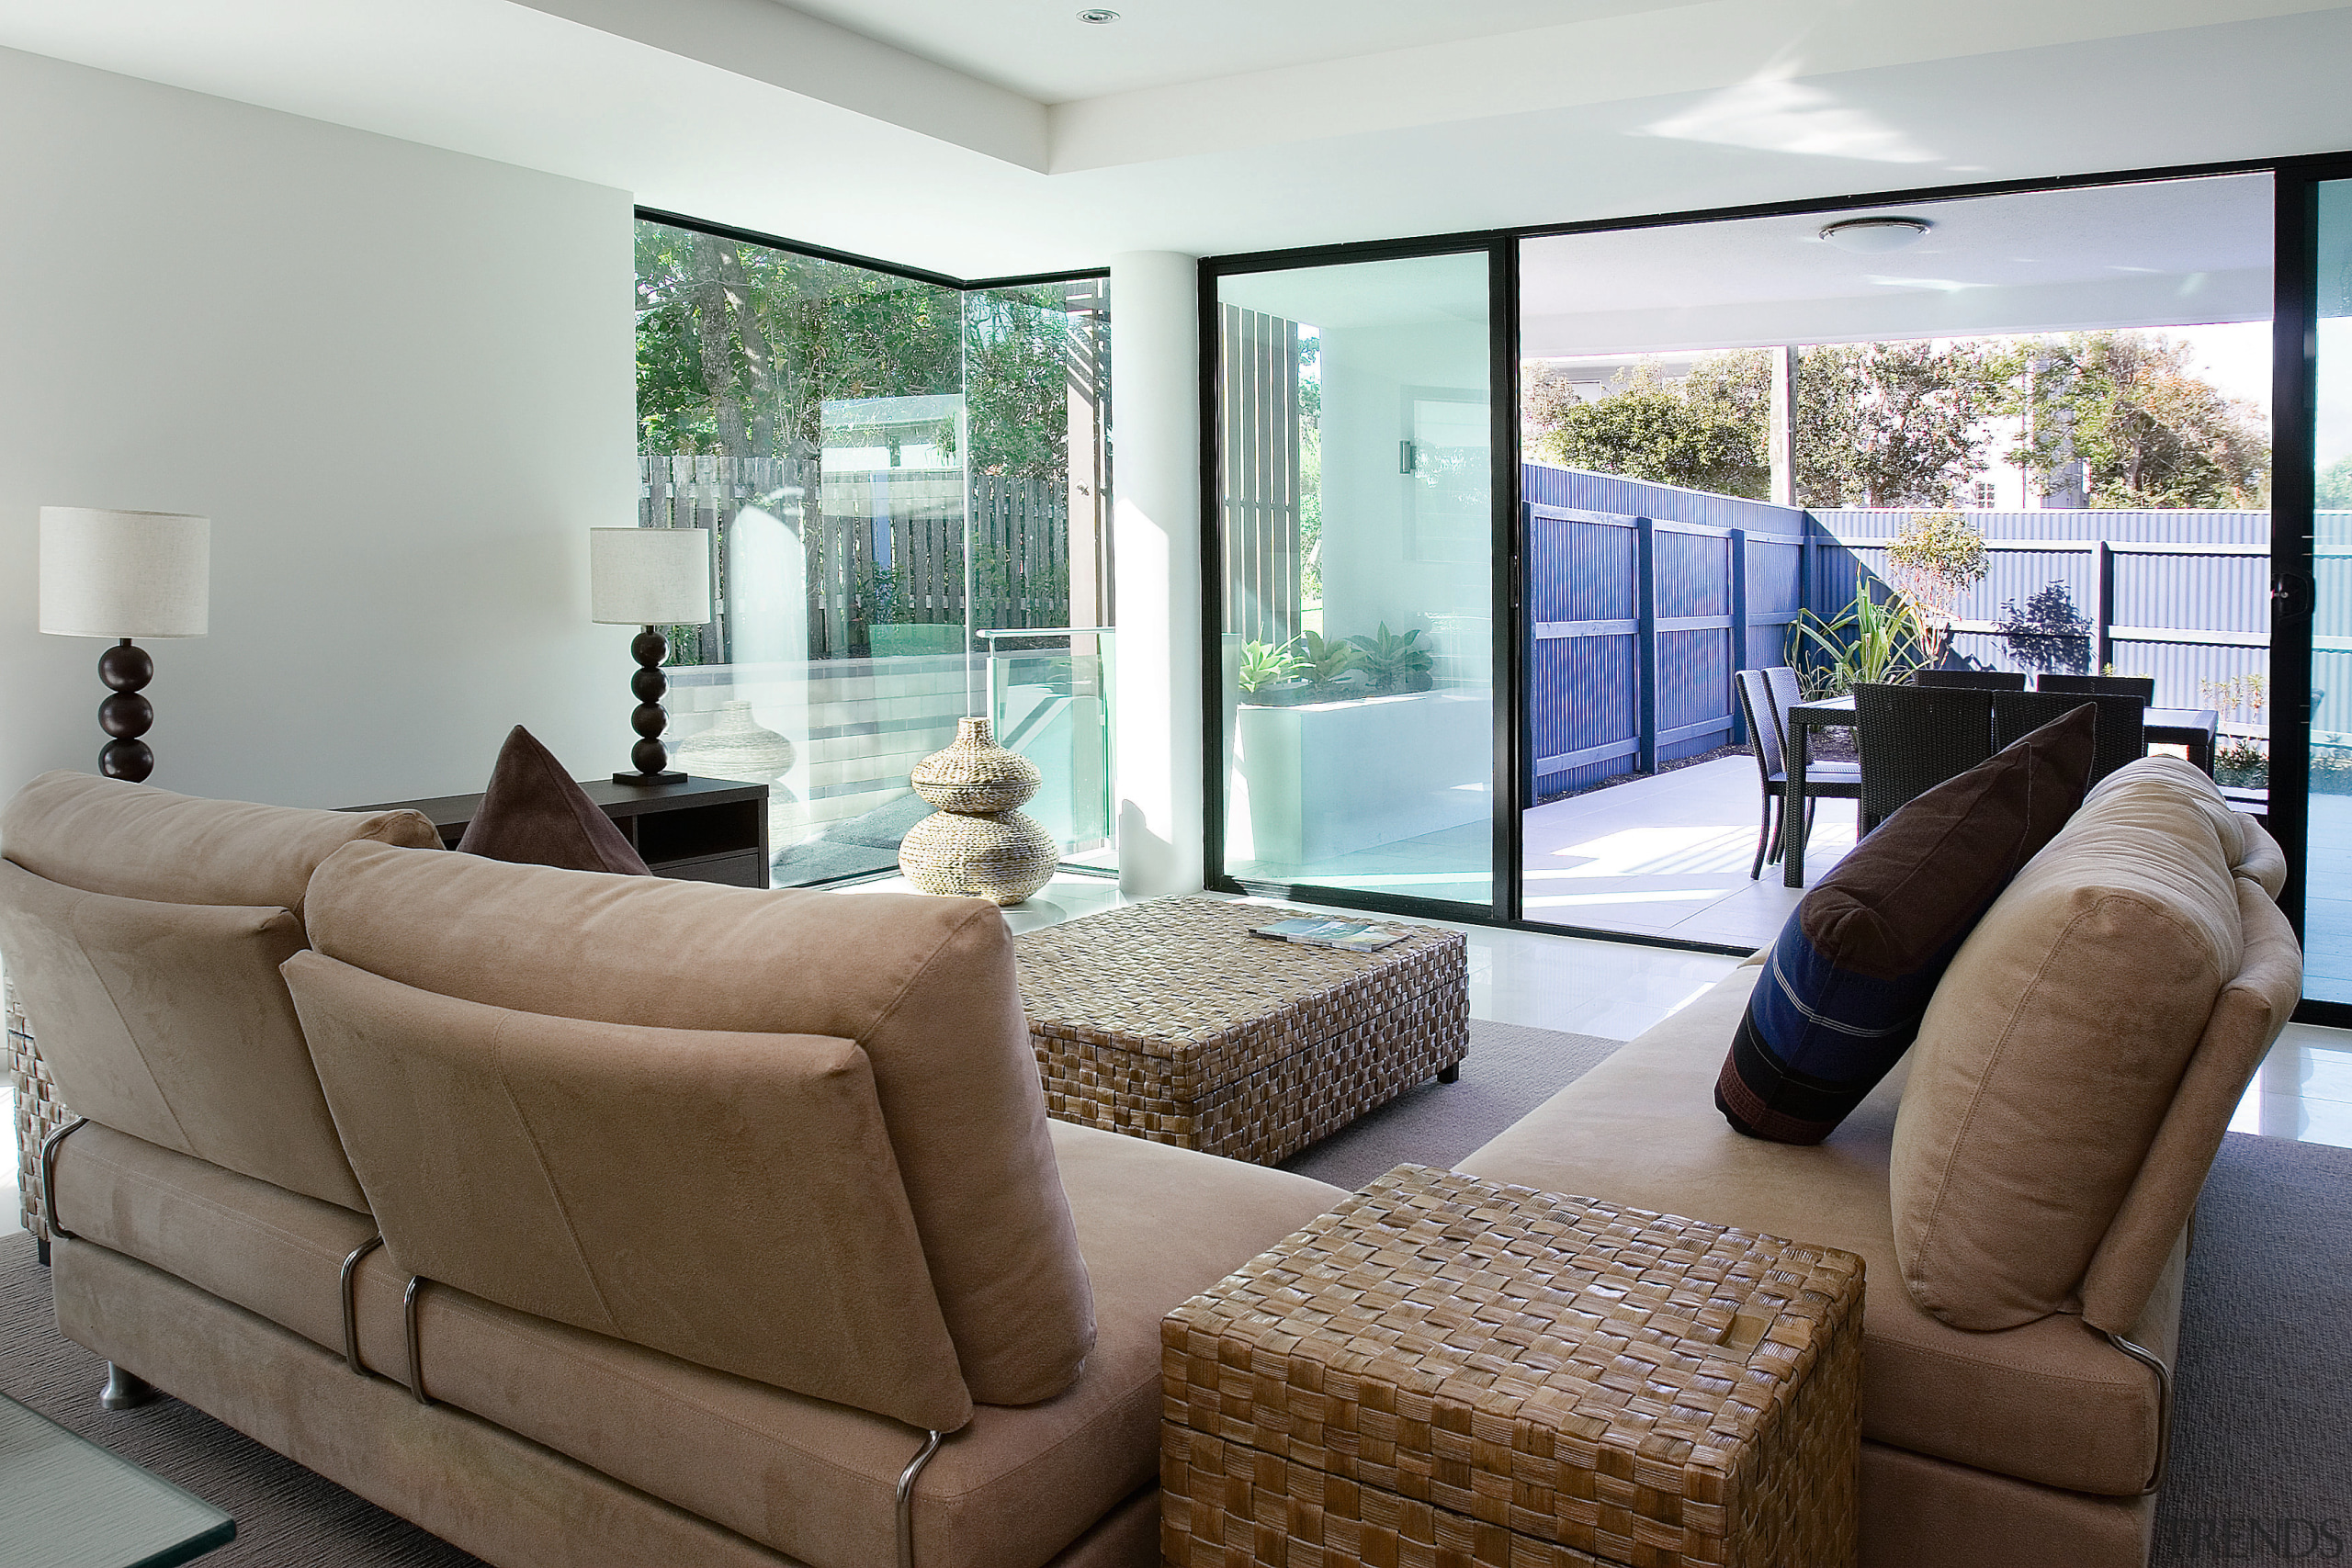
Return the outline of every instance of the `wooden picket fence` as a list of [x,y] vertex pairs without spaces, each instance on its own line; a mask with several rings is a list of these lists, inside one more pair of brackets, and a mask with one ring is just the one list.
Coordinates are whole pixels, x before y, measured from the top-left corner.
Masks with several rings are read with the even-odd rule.
[[866,657],[874,650],[874,626],[935,626],[976,629],[1066,626],[1069,613],[1069,511],[1067,482],[952,469],[855,471],[821,477],[806,465],[773,458],[732,459],[711,456],[640,456],[639,525],[706,528],[717,535],[716,619],[702,630],[699,657],[677,662],[727,663],[732,645],[726,614],[729,532],[742,507],[753,505],[799,533],[805,553],[810,660]]

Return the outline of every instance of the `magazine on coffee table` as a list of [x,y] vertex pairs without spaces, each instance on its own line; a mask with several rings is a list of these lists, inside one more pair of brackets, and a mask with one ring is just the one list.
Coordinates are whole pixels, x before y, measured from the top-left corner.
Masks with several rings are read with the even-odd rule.
[[1385,929],[1366,922],[1322,919],[1289,919],[1251,930],[1254,935],[1295,943],[1363,953],[1374,952],[1406,939],[1408,932]]

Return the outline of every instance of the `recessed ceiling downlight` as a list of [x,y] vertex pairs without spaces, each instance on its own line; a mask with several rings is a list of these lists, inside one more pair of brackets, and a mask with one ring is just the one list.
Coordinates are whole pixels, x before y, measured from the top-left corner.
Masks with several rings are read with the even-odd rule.
[[1875,216],[1839,220],[1819,230],[1820,239],[1850,253],[1869,254],[1885,254],[1909,246],[1926,235],[1933,225],[1928,220],[1906,217]]
[[1098,25],[1106,25],[1120,20],[1120,14],[1116,10],[1091,8],[1077,12],[1077,19],[1084,23]]

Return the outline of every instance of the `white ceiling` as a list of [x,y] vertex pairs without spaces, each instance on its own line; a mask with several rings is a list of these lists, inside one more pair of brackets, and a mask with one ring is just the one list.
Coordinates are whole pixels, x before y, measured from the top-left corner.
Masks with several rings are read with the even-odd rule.
[[1671,7],[1682,0],[1115,0],[1118,22],[1095,26],[1077,20],[1085,0],[1023,0],[1012,4],[975,4],[968,0],[775,0],[803,12],[1049,105],[1146,88],[1211,80],[1248,71],[1298,65]]
[[1974,0],[1965,17],[1911,0],[1463,0],[1417,8],[1387,0],[1110,0],[1126,19],[1077,35],[1067,0],[0,0],[0,45],[618,187],[644,204],[974,278],[1086,266],[1134,249],[1211,254],[2352,147],[2352,96],[2341,92],[2341,61],[2352,57],[2352,0]]
[[1523,352],[1535,356],[1622,354],[1769,344],[2071,331],[2267,320],[2272,310],[2272,183],[2266,174],[1874,207],[1864,211],[1922,218],[1933,226],[1917,243],[1890,254],[1860,256],[1819,238],[1828,215],[1766,218],[1531,240],[1521,250]]

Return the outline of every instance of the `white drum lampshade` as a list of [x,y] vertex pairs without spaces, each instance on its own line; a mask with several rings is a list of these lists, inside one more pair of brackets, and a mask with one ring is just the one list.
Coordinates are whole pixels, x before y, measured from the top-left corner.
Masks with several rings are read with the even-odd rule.
[[592,619],[600,624],[639,625],[644,628],[631,643],[631,653],[639,667],[631,677],[631,693],[639,699],[630,722],[639,738],[630,753],[634,770],[613,774],[616,784],[646,786],[683,783],[685,774],[667,768],[668,756],[661,737],[666,726],[666,679],[660,670],[669,651],[662,626],[707,624],[712,618],[710,532],[703,529],[598,528],[590,530]]
[[40,511],[40,631],[50,634],[119,638],[201,637],[209,630],[209,517],[173,513],[46,506]]
[[711,619],[711,547],[708,529],[596,528],[591,530],[592,619],[597,623],[647,626],[706,624]]
[[42,507],[39,515],[39,628],[44,634],[117,638],[98,658],[99,675],[110,693],[98,706],[99,724],[109,739],[99,754],[99,771],[107,777],[142,782],[153,772],[153,754],[142,738],[153,723],[153,708],[142,690],[153,677],[153,659],[132,639],[200,637],[208,634],[209,518],[198,515],[72,507]]

